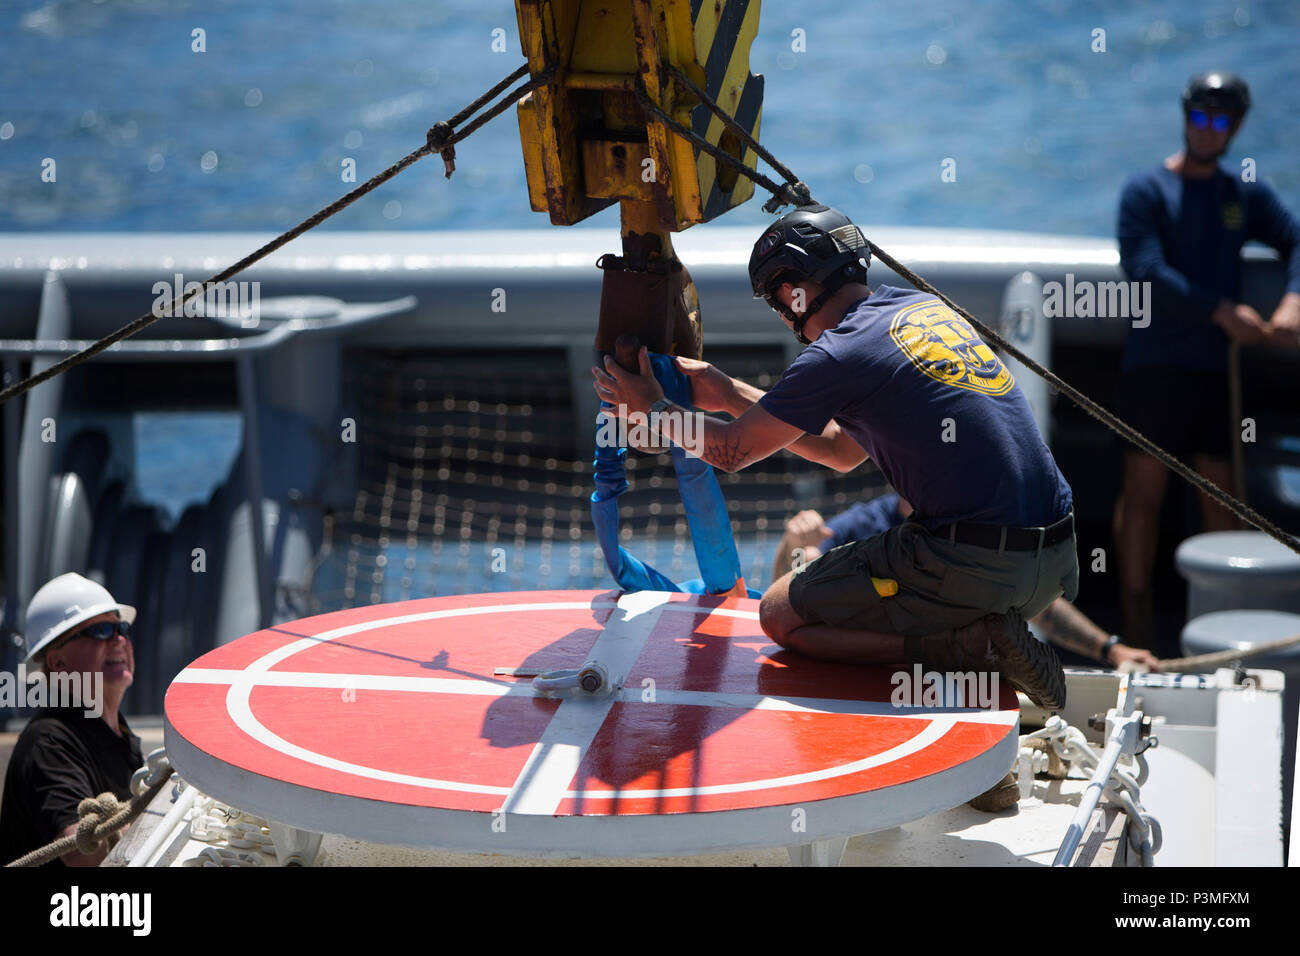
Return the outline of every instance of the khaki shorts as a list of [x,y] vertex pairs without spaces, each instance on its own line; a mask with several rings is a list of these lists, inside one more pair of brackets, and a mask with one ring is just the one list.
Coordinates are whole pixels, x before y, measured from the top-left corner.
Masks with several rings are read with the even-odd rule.
[[[873,537],[831,549],[795,574],[788,587],[791,606],[805,622],[919,637],[963,626],[989,614],[1016,610],[1027,620],[1039,614],[1060,595],[1071,601],[1078,597],[1079,575],[1075,537],[1036,551],[1005,551],[949,541],[930,534],[923,526],[907,521]],[[881,598],[869,579],[873,577],[897,580],[898,594]]]

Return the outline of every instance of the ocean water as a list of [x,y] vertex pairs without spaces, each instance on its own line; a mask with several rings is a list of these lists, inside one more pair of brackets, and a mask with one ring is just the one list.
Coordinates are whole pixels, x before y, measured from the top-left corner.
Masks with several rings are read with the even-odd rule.
[[[1234,166],[1248,157],[1291,209],[1300,211],[1300,5],[1296,0],[1227,0],[1223,2],[1014,0],[851,5],[820,0],[765,2],[750,69],[767,77],[761,139],[823,199],[867,224],[1010,229],[1111,236],[1118,190],[1129,171],[1158,162],[1181,145],[1180,91],[1188,75],[1211,66],[1237,70],[1250,82],[1256,103],[1228,158]],[[432,122],[451,115],[522,62],[513,4],[504,0],[279,0],[275,4],[186,0],[0,1],[0,231],[282,230],[352,188],[340,179],[341,162],[351,157],[362,181],[419,145]],[[458,147],[457,174],[447,182],[439,160],[428,158],[321,227],[328,229],[546,228],[549,220],[528,206],[516,121],[509,111]],[[157,415],[135,422],[139,494],[176,515],[190,502],[204,500],[236,452],[241,433],[237,415]],[[765,223],[761,195],[723,218],[730,225]],[[615,231],[617,211],[609,208],[583,225]],[[56,163],[56,182],[41,181],[45,160]],[[955,164],[955,182],[940,179],[945,159]],[[506,52],[493,52],[494,31],[503,31]],[[206,53],[192,50],[197,30],[203,31]],[[198,457],[217,467],[193,468]]]
[[161,506],[173,520],[178,519],[188,505],[206,503],[212,492],[225,478],[236,459],[243,441],[242,417],[237,410],[187,411],[141,411],[133,414],[134,470],[136,493],[141,499]]
[[[904,3],[764,2],[750,64],[767,78],[761,139],[823,199],[865,223],[1000,228],[1111,236],[1118,190],[1130,170],[1158,162],[1181,145],[1180,89],[1191,73],[1213,67],[1236,69],[1250,81],[1256,103],[1228,158],[1235,165],[1249,157],[1292,209],[1300,209],[1300,4],[1292,0],[1227,0],[1223,2],[1015,0],[973,3],[931,0]],[[279,230],[297,222],[350,188],[340,180],[341,162],[352,157],[362,181],[419,145],[431,123],[452,114],[522,62],[513,4],[505,0],[279,0],[275,3],[132,0],[2,1],[0,21],[0,230]],[[528,207],[516,122],[511,111],[458,147],[458,172],[448,183],[437,159],[426,159],[324,226],[339,229],[544,228],[549,220]],[[762,224],[761,197],[726,215],[729,224]],[[617,229],[617,212],[610,208],[587,222],[592,228]],[[42,162],[56,161],[57,182],[41,182]],[[943,160],[955,161],[956,182],[940,181]],[[192,33],[205,30],[206,53],[192,52]],[[493,30],[504,31],[506,52],[493,52]],[[1093,52],[1098,30],[1104,31],[1105,52]],[[795,31],[801,31],[805,50],[795,53]]]

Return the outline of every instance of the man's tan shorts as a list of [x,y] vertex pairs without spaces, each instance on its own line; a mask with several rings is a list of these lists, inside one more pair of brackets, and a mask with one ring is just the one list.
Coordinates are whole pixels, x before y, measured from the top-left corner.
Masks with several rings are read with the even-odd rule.
[[[985,615],[1016,609],[1026,620],[1040,613],[1061,594],[1071,601],[1077,598],[1079,579],[1075,536],[1037,551],[1005,551],[949,541],[931,534],[920,524],[905,522],[873,537],[837,547],[814,560],[792,578],[788,591],[792,608],[805,622],[919,637],[966,625]],[[878,596],[870,577],[897,580],[898,593],[889,597]]]

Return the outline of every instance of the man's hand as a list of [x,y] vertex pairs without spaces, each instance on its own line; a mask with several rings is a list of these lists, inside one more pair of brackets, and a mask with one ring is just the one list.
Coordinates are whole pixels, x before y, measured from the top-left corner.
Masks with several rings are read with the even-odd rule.
[[1280,343],[1300,347],[1300,293],[1287,293],[1282,299],[1273,314],[1270,321],[1274,336]]
[[1221,326],[1232,340],[1242,345],[1252,345],[1268,340],[1272,332],[1271,328],[1252,307],[1223,300],[1212,315],[1212,321]]
[[804,510],[793,517],[785,526],[785,537],[789,547],[804,549],[814,546],[819,547],[827,539],[833,536],[834,532],[826,525],[821,515],[816,510]]
[[821,556],[821,545],[834,534],[826,525],[821,515],[816,510],[804,510],[785,523],[784,533],[774,555],[773,580],[777,580],[793,570],[797,561],[801,567]]
[[651,405],[656,401],[664,397],[664,391],[654,376],[646,347],[642,346],[638,354],[640,373],[630,372],[620,366],[613,356],[606,356],[604,360],[605,372],[593,366],[593,387],[602,400],[614,406],[614,414],[623,417],[632,412],[648,413]]
[[1128,646],[1122,643],[1116,643],[1110,650],[1107,663],[1118,670],[1126,663],[1157,673],[1160,669],[1160,661],[1147,650]]
[[[92,854],[84,855],[74,848],[61,855],[60,858],[65,865],[71,867],[97,867],[108,855],[110,851],[125,835],[131,825],[127,824],[105,837],[98,848]],[[59,838],[77,835],[78,823],[73,823],[64,828],[59,835]]]
[[705,411],[730,411],[736,395],[735,384],[729,376],[709,363],[679,355],[675,360],[678,369],[690,378],[692,393],[692,402],[696,408]]

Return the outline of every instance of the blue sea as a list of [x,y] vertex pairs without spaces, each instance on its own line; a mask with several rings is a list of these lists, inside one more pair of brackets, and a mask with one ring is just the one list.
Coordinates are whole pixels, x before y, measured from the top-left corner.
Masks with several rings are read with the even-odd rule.
[[[1234,166],[1249,158],[1292,210],[1300,211],[1300,6],[1295,0],[1164,2],[1035,0],[850,4],[804,0],[764,3],[750,69],[767,77],[761,139],[824,200],[866,224],[1010,229],[1111,236],[1118,190],[1129,171],[1157,163],[1181,146],[1180,90],[1190,74],[1211,67],[1235,69],[1250,81],[1255,104],[1227,159]],[[352,157],[362,181],[421,144],[431,123],[449,116],[522,63],[514,7],[508,0],[282,0],[272,3],[165,0],[0,0],[0,231],[282,230],[352,188],[340,180],[341,162]],[[511,111],[458,147],[457,173],[447,182],[439,160],[428,158],[325,224],[324,229],[546,228],[548,219],[529,208],[516,122]],[[213,468],[197,473],[177,449],[199,433],[206,447],[233,456],[240,440],[238,418],[152,415],[135,422],[143,494],[173,512],[208,495]],[[764,224],[760,198],[726,215],[728,225]],[[615,231],[618,212],[609,208],[583,225]],[[56,161],[56,182],[41,182],[42,163]],[[945,159],[954,161],[955,182],[940,179]],[[493,52],[494,36],[505,36],[505,52]],[[194,51],[199,30],[206,50]]]
[[[1157,163],[1181,145],[1179,94],[1189,74],[1212,67],[1237,70],[1250,82],[1256,103],[1228,157],[1234,165],[1249,157],[1292,209],[1300,209],[1300,4],[1293,0],[1186,2],[1022,0],[845,4],[828,0],[764,2],[750,66],[767,78],[761,139],[824,200],[868,224],[1000,228],[1111,236],[1118,188],[1130,170]],[[278,0],[274,3],[155,0],[2,1],[0,15],[0,230],[280,230],[344,193],[340,163],[351,156],[361,181],[421,144],[429,125],[454,113],[522,62],[511,0]],[[427,159],[325,225],[333,229],[545,228],[548,218],[529,209],[516,121],[508,112],[458,147],[457,174],[446,182],[437,159]],[[726,215],[732,225],[764,223],[758,200]],[[613,230],[618,212],[609,208],[586,225]],[[42,160],[56,160],[57,182],[41,182]],[[941,182],[942,160],[955,160],[956,182]],[[192,51],[195,30],[204,30],[206,53]],[[505,52],[492,52],[495,30],[504,31]]]

